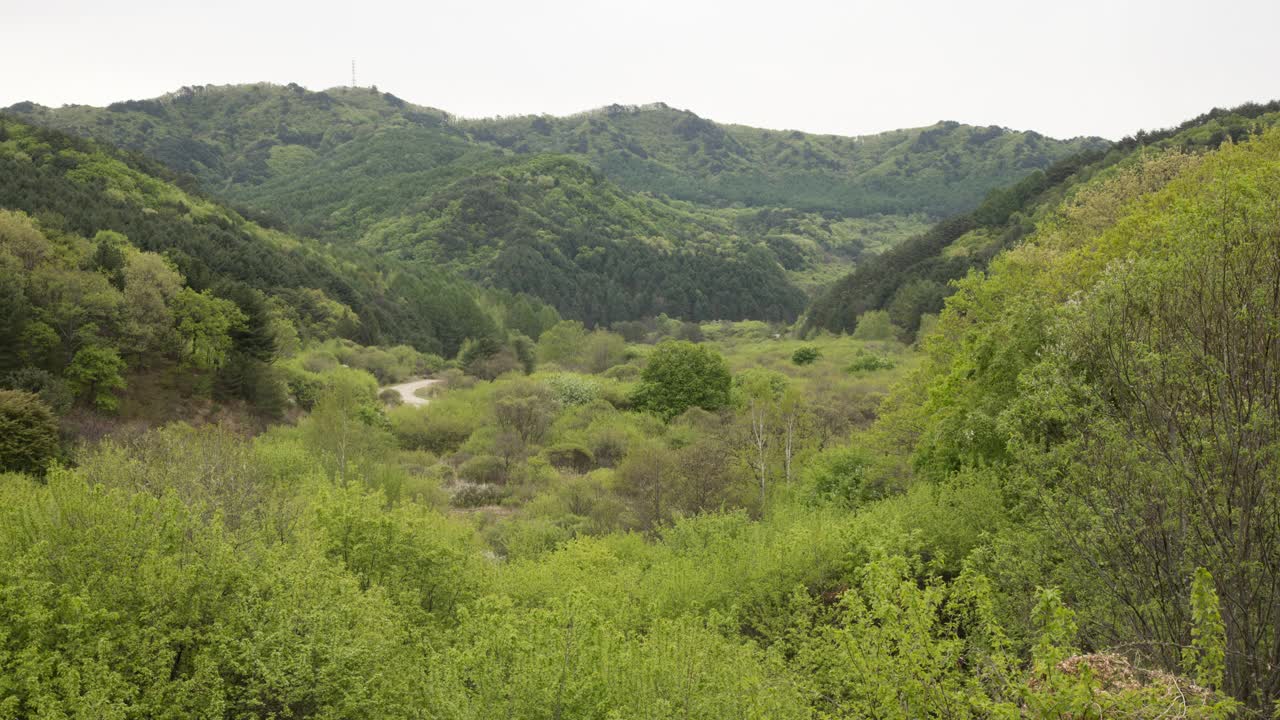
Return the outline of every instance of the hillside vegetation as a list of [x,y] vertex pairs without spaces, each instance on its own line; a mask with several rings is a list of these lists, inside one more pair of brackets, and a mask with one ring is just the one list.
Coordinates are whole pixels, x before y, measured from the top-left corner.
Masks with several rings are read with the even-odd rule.
[[419,352],[455,355],[468,338],[503,338],[508,318],[529,333],[560,319],[552,311],[526,296],[489,294],[439,272],[378,259],[355,249],[341,250],[255,225],[229,210],[146,172],[161,170],[91,142],[0,117],[0,292],[6,310],[0,324],[0,377],[17,372],[4,383],[49,389],[59,407],[82,395],[102,410],[115,410],[132,374],[147,373],[146,385],[170,387],[177,395],[247,400],[268,416],[279,416],[288,401],[283,378],[269,367],[274,358],[303,344],[341,338],[367,345],[406,345]]
[[952,122],[857,137],[812,134],[720,124],[659,103],[647,106],[612,106],[565,118],[540,116],[459,122],[473,136],[519,153],[556,152],[584,156],[624,187],[707,204],[782,207],[852,216],[922,213],[937,217],[970,209],[987,191],[1007,184],[1078,150],[1104,148],[1108,143],[1096,137],[1059,141],[1031,132],[1016,132],[997,127],[975,127]]
[[[44,712],[126,718],[173,714],[227,717],[617,717],[764,718],[1269,717],[1280,692],[1277,651],[1280,422],[1280,295],[1280,130],[1268,130],[1201,152],[1154,148],[1089,179],[1038,218],[1023,240],[960,282],[918,351],[902,344],[887,316],[860,324],[854,337],[785,338],[764,322],[687,324],[667,318],[622,325],[627,337],[566,320],[537,330],[537,342],[489,350],[468,342],[453,363],[436,365],[446,387],[425,407],[385,407],[374,396],[372,351],[334,340],[298,347],[274,366],[314,382],[309,414],[249,438],[224,425],[174,426],[68,447],[63,462],[0,476],[0,708],[15,718]],[[27,392],[0,394],[5,421],[47,435],[47,419]]]
[[432,266],[442,263],[486,285],[533,294],[568,316],[596,324],[668,313],[694,320],[731,319],[794,320],[808,297],[862,258],[892,245],[931,218],[969,208],[987,191],[1081,149],[1106,147],[1098,138],[1058,142],[1038,135],[947,123],[858,139],[725,126],[662,105],[640,108],[613,107],[575,117],[463,121],[370,89],[337,88],[315,94],[296,86],[193,87],[155,100],[121,102],[105,108],[70,106],[55,110],[24,103],[8,110],[34,122],[109,142],[156,158],[256,217],[277,219],[292,231],[347,246],[353,243]]
[[1108,151],[1092,150],[1068,157],[1007,187],[991,192],[975,210],[953,217],[863,263],[833,285],[814,301],[806,316],[806,326],[837,332],[853,332],[862,313],[888,310],[894,323],[913,333],[919,326],[921,315],[936,313],[952,290],[948,284],[974,270],[982,271],[999,252],[1017,246],[1041,221],[1093,177],[1115,167],[1138,163],[1147,152],[1171,148],[1194,152],[1215,148],[1225,141],[1244,139],[1280,122],[1280,103],[1272,102],[1264,105],[1252,104],[1228,110],[1216,110],[1170,129],[1126,138]]

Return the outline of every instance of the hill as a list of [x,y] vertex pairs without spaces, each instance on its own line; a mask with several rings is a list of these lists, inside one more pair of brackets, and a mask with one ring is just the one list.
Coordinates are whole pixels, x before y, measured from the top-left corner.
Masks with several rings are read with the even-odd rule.
[[[368,88],[341,88],[314,93],[296,86],[190,87],[158,99],[118,103],[105,108],[70,106],[55,110],[22,102],[9,111],[37,123],[96,138],[154,157],[258,218],[276,217],[296,232],[442,264],[496,287],[532,292],[567,315],[595,323],[666,313],[694,319],[793,319],[805,303],[801,290],[815,292],[862,257],[879,251],[921,227],[928,218],[971,206],[985,191],[1078,150],[1106,145],[1097,138],[1060,142],[1037,135],[948,123],[860,138],[840,138],[721,125],[663,105],[607,109],[572,117],[464,121]],[[641,265],[671,277],[633,276]],[[516,204],[495,201],[508,191],[520,196]],[[538,175],[534,184],[512,179]]]
[[914,333],[923,314],[936,313],[952,290],[948,284],[974,270],[983,270],[998,253],[1015,246],[1087,181],[1116,167],[1136,162],[1148,152],[1173,148],[1186,152],[1201,152],[1217,148],[1221,143],[1246,138],[1280,122],[1280,101],[1266,104],[1250,104],[1232,109],[1217,109],[1168,130],[1136,133],[1105,152],[1092,149],[1064,159],[1005,188],[991,192],[975,210],[948,219],[864,263],[832,285],[807,311],[806,328],[848,333],[855,329],[859,316],[868,311],[888,311],[893,322]]
[[1107,147],[1101,138],[1051,139],[1034,132],[1017,132],[995,126],[978,127],[949,122],[858,137],[822,135],[720,124],[660,103],[647,106],[612,106],[564,118],[540,116],[458,122],[471,136],[520,153],[557,152],[585,157],[625,188],[708,204],[790,208],[852,216],[923,213],[937,217],[970,209],[988,192],[1077,151]]
[[422,351],[454,355],[466,339],[496,335],[499,328],[479,303],[495,303],[477,288],[438,271],[410,267],[351,248],[337,248],[257,225],[223,206],[175,186],[156,163],[126,155],[96,143],[0,116],[0,290],[7,313],[0,334],[0,373],[28,369],[60,377],[91,361],[93,371],[115,376],[129,368],[182,367],[223,378],[235,366],[264,369],[281,345],[345,338],[364,344],[410,345]]
[[338,87],[315,93],[295,85],[194,86],[154,99],[119,102],[104,108],[74,106],[52,109],[29,103],[17,103],[7,111],[48,126],[92,137],[147,154],[219,191],[284,177],[347,143],[390,128],[419,130],[411,139],[451,149],[428,158],[413,150],[399,162],[420,169],[456,162],[468,145],[517,154],[568,154],[591,164],[624,188],[709,204],[792,208],[854,216],[924,212],[937,217],[970,209],[987,192],[1081,150],[1105,148],[1109,143],[1099,138],[1053,139],[1034,133],[948,122],[854,138],[721,124],[660,103],[643,106],[615,105],[563,118],[540,116],[474,120],[458,119],[441,110],[414,105],[376,89]]

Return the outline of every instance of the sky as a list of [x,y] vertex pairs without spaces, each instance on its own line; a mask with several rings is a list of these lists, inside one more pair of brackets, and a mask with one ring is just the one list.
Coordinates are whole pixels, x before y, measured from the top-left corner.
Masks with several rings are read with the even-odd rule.
[[149,98],[189,85],[266,82],[299,84],[315,90],[351,83],[351,60],[356,62],[357,83],[465,117],[543,113],[562,115],[613,103],[636,104],[661,101],[714,120],[775,129],[857,135],[948,120],[1034,130],[1055,137],[1094,135],[1115,139],[1139,130],[1171,126],[1215,107],[1280,98],[1280,56],[1273,36],[1280,23],[1280,0],[1234,0],[1220,4],[1177,0],[1079,0],[1048,2],[1037,0],[789,0],[781,2],[668,0],[620,3],[607,0],[405,2],[312,0],[308,2],[149,0],[0,0],[0,108],[26,99],[51,106]]

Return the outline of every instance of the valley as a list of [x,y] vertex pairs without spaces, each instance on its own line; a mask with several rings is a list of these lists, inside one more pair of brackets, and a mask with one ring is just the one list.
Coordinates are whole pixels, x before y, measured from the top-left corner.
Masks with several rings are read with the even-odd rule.
[[1266,718],[1280,702],[1280,291],[1280,103],[1246,104],[1112,141],[947,122],[850,138],[718,123],[664,104],[612,105],[574,115],[465,119],[366,87],[325,89],[266,84],[187,87],[154,99],[49,108],[21,101],[0,115],[0,718],[798,718]]

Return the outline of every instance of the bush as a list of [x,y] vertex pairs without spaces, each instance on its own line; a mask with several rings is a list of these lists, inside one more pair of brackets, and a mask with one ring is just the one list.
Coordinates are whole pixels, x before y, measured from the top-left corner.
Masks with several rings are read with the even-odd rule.
[[600,396],[600,387],[599,383],[588,377],[570,374],[558,374],[548,378],[547,383],[561,404],[566,406],[583,405],[591,402]]
[[42,474],[46,466],[58,454],[58,425],[51,410],[37,395],[22,391],[0,390],[0,471],[13,471]]
[[403,404],[403,398],[399,391],[394,389],[389,388],[381,391],[378,396],[380,401],[384,404],[390,407],[397,407]]
[[610,368],[600,375],[605,378],[623,381],[635,380],[639,378],[641,371],[638,366],[629,364],[623,365],[616,365]]
[[650,411],[667,421],[690,408],[696,406],[708,410],[714,410],[728,406],[732,379],[725,359],[713,350],[684,341],[665,341],[657,346],[641,375],[641,385],[636,391],[634,404],[640,409]]
[[815,457],[805,469],[804,476],[809,488],[809,497],[817,504],[830,504],[851,508],[856,507],[867,499],[866,472],[869,462],[864,452],[857,448],[845,446],[826,450]]
[[4,386],[10,389],[38,394],[43,402],[56,414],[64,414],[71,409],[74,402],[74,394],[66,381],[45,370],[32,367],[27,367],[9,373],[5,379]]
[[895,367],[895,363],[887,358],[872,354],[860,351],[846,368],[846,372],[853,374],[891,369]]
[[498,485],[488,484],[465,484],[455,492],[450,501],[452,506],[460,508],[471,508],[501,504],[510,494],[506,488]]
[[792,362],[797,365],[808,365],[813,363],[820,357],[821,353],[819,349],[813,346],[803,346],[795,351],[792,356]]
[[452,397],[447,396],[433,401],[429,407],[418,407],[405,405],[392,409],[388,415],[392,430],[401,448],[409,450],[425,450],[438,454],[452,452],[462,445],[483,422],[477,409]]
[[877,341],[896,339],[900,333],[899,329],[893,325],[887,311],[876,310],[866,312],[859,316],[852,338],[856,340]]
[[590,450],[580,445],[569,443],[563,443],[547,449],[545,452],[548,462],[559,470],[569,470],[580,474],[590,471],[595,466],[595,460]]
[[469,483],[494,485],[505,484],[508,478],[506,465],[501,458],[491,455],[481,455],[470,458],[458,468],[458,473],[461,478]]

